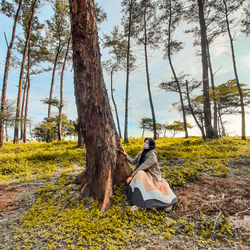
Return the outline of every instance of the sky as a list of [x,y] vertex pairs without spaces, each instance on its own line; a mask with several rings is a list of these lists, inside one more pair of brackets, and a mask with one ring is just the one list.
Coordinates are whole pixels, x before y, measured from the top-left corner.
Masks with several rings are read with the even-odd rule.
[[[168,61],[163,59],[161,50],[153,51],[149,50],[149,68],[153,102],[157,122],[170,124],[176,120],[182,120],[182,116],[172,107],[172,103],[179,102],[178,94],[172,93],[167,93],[157,87],[161,81],[171,80],[172,75]],[[133,45],[133,52],[137,58],[137,68],[131,75],[129,89],[129,100],[128,129],[129,137],[140,137],[142,132],[138,127],[140,119],[144,116],[150,117],[151,114],[146,83],[145,68],[142,49]],[[173,56],[173,63],[178,74],[182,72],[190,75],[197,80],[201,80],[201,59],[197,54],[197,48],[193,48],[193,35],[184,33],[184,30],[189,27],[183,23],[175,32],[174,37],[178,40],[184,42],[184,49],[177,54]],[[31,81],[30,99],[29,116],[33,119],[33,127],[44,119],[47,115],[47,106],[39,101],[49,96],[50,83],[51,79],[51,72],[47,72],[39,75],[32,76]],[[213,44],[210,49],[214,71],[218,70],[215,77],[216,86],[229,80],[234,79],[229,41],[227,36],[220,36]],[[249,74],[250,66],[250,38],[241,33],[239,27],[233,30],[236,57],[239,77],[241,83],[246,83],[250,89],[250,78]],[[115,25],[120,25],[121,15],[120,1],[116,0],[98,0],[99,4],[103,7],[107,14],[107,20],[102,23],[99,28],[99,36],[102,37],[104,33],[107,34],[112,30]],[[73,72],[70,65],[65,73],[64,86],[64,97],[66,104],[64,112],[70,119],[77,119],[73,81]],[[124,130],[124,118],[126,73],[122,71],[114,75],[114,95],[118,109],[121,126],[122,135]],[[4,31],[9,41],[10,40],[13,21],[0,13],[0,23],[5,25],[0,25],[0,86],[2,85],[5,60],[7,49],[4,37]],[[226,132],[231,136],[236,136],[241,134],[241,125],[240,114],[225,117],[225,124]],[[9,74],[7,90],[7,99],[16,99],[19,74],[19,69],[11,69]],[[44,20],[48,19],[51,14],[51,10],[45,5],[39,14],[40,19]],[[188,117],[187,121],[195,127],[189,130],[189,135],[200,135],[200,130],[196,127],[192,117]],[[246,134],[250,137],[250,122],[249,107],[246,110]],[[59,72],[57,72],[54,91],[54,98],[59,96]],[[104,70],[104,77],[108,93],[110,95],[110,77]],[[109,59],[108,51],[101,48],[102,62]],[[21,34],[22,30],[18,26],[17,34]],[[152,132],[148,132],[145,136],[152,136]],[[184,133],[179,133],[178,136],[184,136]],[[116,122],[115,115],[113,111],[113,117]],[[53,113],[58,112],[54,108]],[[110,101],[112,109],[114,108]]]

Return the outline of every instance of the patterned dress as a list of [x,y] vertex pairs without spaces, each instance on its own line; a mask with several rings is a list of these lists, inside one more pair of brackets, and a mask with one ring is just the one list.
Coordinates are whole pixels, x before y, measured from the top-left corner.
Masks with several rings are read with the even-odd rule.
[[154,150],[150,150],[145,156],[145,160],[142,164],[138,166],[138,164],[142,151],[132,160],[128,155],[127,158],[128,162],[136,166],[134,171],[132,174],[132,179],[127,187],[127,193],[130,205],[135,205],[144,208],[154,208],[167,207],[177,203],[178,200],[175,194],[174,194],[166,180],[161,177],[160,168],[157,158],[157,154]]

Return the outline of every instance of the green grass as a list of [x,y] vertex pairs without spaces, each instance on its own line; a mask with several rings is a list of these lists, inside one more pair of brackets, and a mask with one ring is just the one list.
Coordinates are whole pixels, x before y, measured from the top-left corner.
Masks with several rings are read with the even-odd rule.
[[[76,141],[66,141],[64,142],[42,143],[34,142],[26,144],[14,145],[8,142],[0,150],[0,183],[23,182],[27,183],[41,179],[47,179],[46,183],[37,190],[37,198],[33,206],[18,219],[3,225],[3,248],[7,248],[11,245],[15,249],[34,249],[38,248],[47,249],[103,249],[103,245],[108,249],[121,249],[136,248],[142,246],[151,248],[155,240],[182,242],[194,242],[195,247],[206,247],[213,243],[219,248],[218,238],[229,242],[233,236],[230,220],[226,217],[222,216],[218,222],[215,231],[211,230],[215,222],[201,213],[200,220],[195,222],[185,217],[179,219],[174,213],[167,217],[162,211],[139,209],[132,212],[126,200],[124,186],[114,187],[113,206],[105,213],[101,213],[98,208],[97,202],[89,198],[85,198],[80,201],[76,199],[76,190],[72,177],[75,165],[85,167],[85,149],[78,148]],[[204,141],[199,138],[194,137],[187,139],[179,138],[175,139],[161,138],[156,141],[156,149],[161,166],[162,175],[172,187],[182,186],[191,181],[196,181],[205,173],[211,175],[224,176],[228,174],[228,163],[232,158],[250,157],[250,140],[242,141],[237,139],[225,138],[218,140]],[[129,144],[124,146],[129,155],[133,157],[142,149],[143,139],[133,139]],[[183,164],[170,164],[170,160],[182,160]],[[12,237],[6,232],[11,228]],[[188,249],[194,245],[186,245]],[[61,173],[57,172],[60,167]]]

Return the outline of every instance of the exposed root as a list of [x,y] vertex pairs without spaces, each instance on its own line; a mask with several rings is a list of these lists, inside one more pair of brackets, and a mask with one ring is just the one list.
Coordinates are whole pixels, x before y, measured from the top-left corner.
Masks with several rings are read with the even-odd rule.
[[106,186],[105,191],[104,198],[101,209],[102,212],[108,208],[110,206],[112,193],[112,181],[111,172],[111,168],[109,168],[108,174],[108,178],[106,182]]

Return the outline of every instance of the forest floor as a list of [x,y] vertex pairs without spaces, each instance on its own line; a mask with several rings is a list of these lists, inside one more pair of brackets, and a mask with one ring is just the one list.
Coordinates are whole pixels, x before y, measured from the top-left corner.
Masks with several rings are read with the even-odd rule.
[[[250,140],[243,142],[239,140],[228,138],[205,142],[197,138],[185,139],[160,138],[157,142],[160,162],[163,176],[172,187],[179,201],[173,212],[167,213],[154,209],[138,209],[133,212],[126,201],[125,186],[114,187],[113,205],[105,214],[99,211],[97,202],[88,198],[78,199],[78,187],[74,182],[74,177],[84,169],[85,159],[85,150],[76,147],[76,142],[66,142],[21,144],[16,146],[7,143],[0,151],[0,249],[87,249],[225,249],[249,249],[250,212],[249,208],[250,188],[249,181],[250,159]],[[124,149],[133,157],[140,149],[141,139],[131,141]]]

